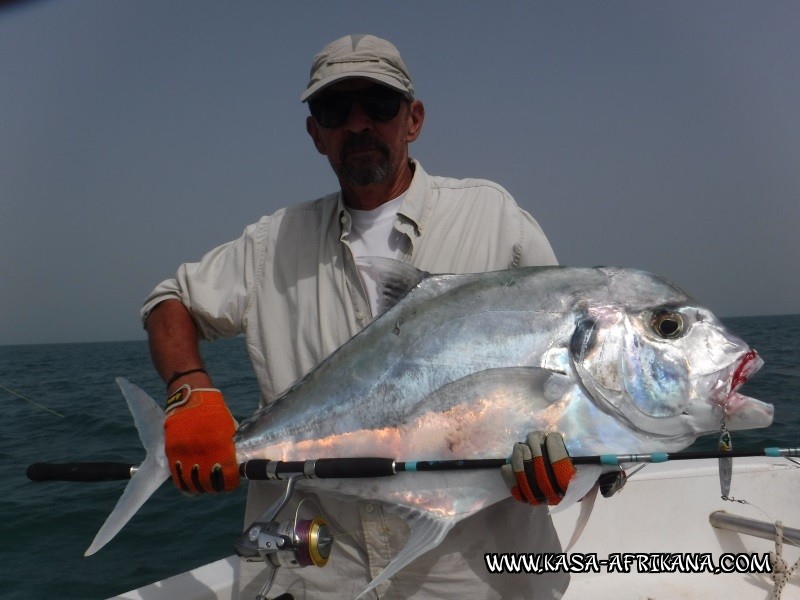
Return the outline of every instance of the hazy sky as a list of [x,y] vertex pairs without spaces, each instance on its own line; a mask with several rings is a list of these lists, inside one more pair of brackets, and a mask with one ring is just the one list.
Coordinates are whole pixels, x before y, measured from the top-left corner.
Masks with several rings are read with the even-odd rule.
[[181,262],[196,260],[214,246],[239,236],[246,225],[279,208],[336,190],[334,176],[305,133],[306,106],[299,102],[313,55],[328,42],[347,33],[374,33],[399,46],[427,112],[423,134],[411,149],[430,174],[493,179],[505,186],[542,225],[562,264],[634,266],[665,275],[722,316],[800,313],[800,1],[574,2],[224,2],[205,0],[42,0],[0,8],[0,344],[145,339],[137,317],[141,301],[159,281],[172,275]]

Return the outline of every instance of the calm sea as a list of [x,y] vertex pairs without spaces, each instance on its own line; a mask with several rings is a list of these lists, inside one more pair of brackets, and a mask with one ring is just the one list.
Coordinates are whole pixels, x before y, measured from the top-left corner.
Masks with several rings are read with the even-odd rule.
[[[134,427],[114,378],[123,375],[160,400],[164,388],[151,367],[146,342],[21,346],[0,346],[0,566],[0,596],[7,600],[57,599],[62,600],[102,599],[232,554],[232,545],[241,528],[245,494],[243,488],[230,495],[186,498],[165,484],[110,544],[93,557],[83,558],[83,553],[116,501],[124,484],[32,483],[25,478],[28,463],[102,460],[138,463],[144,458]],[[745,387],[746,394],[776,404],[776,420],[770,428],[734,434],[735,447],[800,446],[800,405],[794,398],[800,383],[800,315],[726,319],[730,328],[756,348],[765,360],[765,368]],[[257,404],[257,386],[241,338],[207,344],[203,351],[217,384],[224,391],[235,417],[248,416]],[[717,440],[709,439],[697,443],[693,449],[714,449]],[[9,389],[42,406],[37,407],[13,394]]]

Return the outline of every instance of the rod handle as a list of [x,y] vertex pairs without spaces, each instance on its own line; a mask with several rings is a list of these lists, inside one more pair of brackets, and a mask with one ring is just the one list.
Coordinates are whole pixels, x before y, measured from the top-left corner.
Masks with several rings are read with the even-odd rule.
[[251,480],[277,479],[279,475],[287,475],[297,473],[304,473],[306,477],[327,478],[355,478],[388,476],[394,474],[394,459],[377,457],[364,457],[362,458],[322,458],[311,461],[273,461],[258,459],[252,459],[240,465],[240,475]]
[[35,463],[30,465],[27,470],[27,477],[34,482],[52,481],[95,482],[118,480],[126,480],[131,478],[133,465],[124,463],[106,462],[78,462],[61,464],[45,463]]

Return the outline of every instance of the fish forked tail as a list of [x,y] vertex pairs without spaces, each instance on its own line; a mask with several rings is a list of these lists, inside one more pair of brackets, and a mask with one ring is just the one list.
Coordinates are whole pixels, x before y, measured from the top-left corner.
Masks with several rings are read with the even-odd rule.
[[116,381],[120,387],[130,410],[147,456],[130,480],[118,502],[98,532],[84,555],[88,556],[94,554],[115,536],[154,492],[170,475],[167,459],[164,450],[164,412],[149,395],[140,388],[119,376]]

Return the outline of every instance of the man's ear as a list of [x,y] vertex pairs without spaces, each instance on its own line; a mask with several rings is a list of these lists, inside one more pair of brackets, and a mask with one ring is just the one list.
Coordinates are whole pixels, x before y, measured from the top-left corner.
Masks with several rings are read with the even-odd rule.
[[419,137],[424,122],[425,112],[424,106],[422,102],[418,100],[415,100],[410,103],[409,112],[409,125],[406,139],[409,143],[414,141]]
[[318,152],[323,155],[327,155],[325,146],[319,135],[318,125],[313,116],[308,116],[306,122],[307,133],[310,135]]

